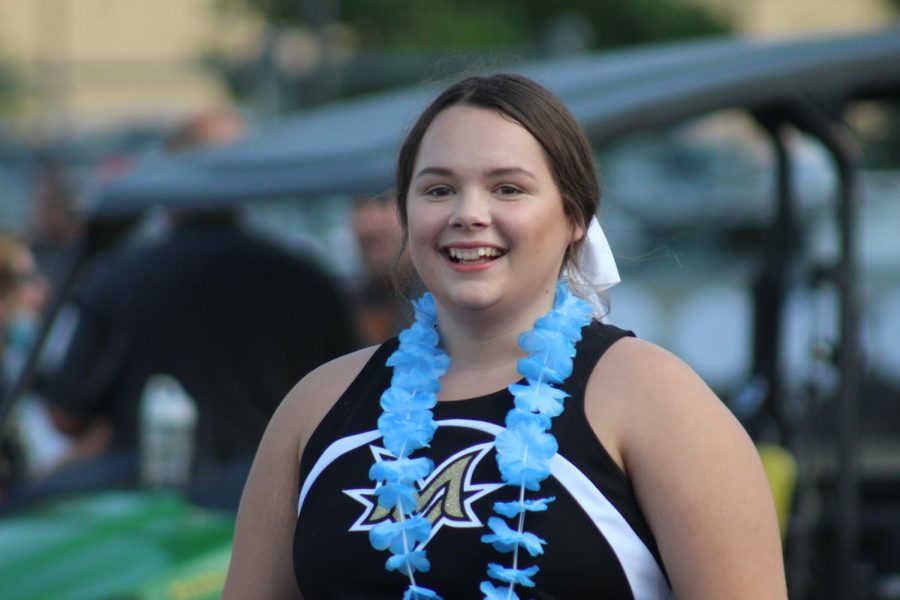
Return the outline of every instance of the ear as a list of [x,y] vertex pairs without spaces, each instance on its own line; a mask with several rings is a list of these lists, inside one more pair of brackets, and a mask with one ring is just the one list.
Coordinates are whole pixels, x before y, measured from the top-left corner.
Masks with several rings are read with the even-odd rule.
[[572,228],[572,234],[570,244],[573,244],[583,239],[585,235],[586,231],[584,226],[580,225],[574,224]]

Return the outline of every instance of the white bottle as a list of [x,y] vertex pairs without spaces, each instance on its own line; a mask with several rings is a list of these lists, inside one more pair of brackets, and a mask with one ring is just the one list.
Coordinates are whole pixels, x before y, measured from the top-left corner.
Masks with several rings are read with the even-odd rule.
[[190,481],[196,445],[197,411],[196,404],[178,381],[169,375],[159,374],[149,377],[142,392],[140,416],[140,476],[142,485],[151,488],[182,488]]

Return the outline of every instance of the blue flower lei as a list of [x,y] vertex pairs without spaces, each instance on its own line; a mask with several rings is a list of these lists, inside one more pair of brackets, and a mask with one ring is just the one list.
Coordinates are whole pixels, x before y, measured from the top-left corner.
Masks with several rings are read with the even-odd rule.
[[[506,427],[496,435],[495,444],[498,465],[504,484],[519,487],[519,500],[511,502],[496,502],[493,509],[501,517],[491,517],[487,524],[492,532],[480,538],[502,553],[512,553],[512,567],[507,567],[494,563],[488,564],[487,575],[503,584],[499,588],[486,579],[479,586],[485,600],[518,600],[514,586],[533,587],[538,567],[519,568],[520,549],[535,557],[543,553],[544,540],[524,529],[525,513],[545,510],[554,497],[525,500],[525,490],[539,491],[540,483],[550,475],[549,462],[558,449],[556,439],[549,432],[552,418],[562,413],[567,394],[552,385],[562,383],[571,373],[576,344],[581,338],[581,331],[592,319],[591,305],[574,295],[563,282],[557,284],[553,309],[536,321],[533,329],[518,336],[518,344],[528,356],[518,361],[518,371],[527,380],[508,387],[514,398],[514,406],[506,416]],[[379,398],[383,412],[377,421],[384,445],[394,458],[378,461],[370,468],[369,477],[376,482],[375,494],[381,507],[397,515],[397,519],[381,523],[370,529],[370,542],[375,549],[391,551],[385,567],[406,575],[411,580],[402,600],[442,600],[434,591],[416,584],[415,572],[428,572],[430,565],[425,550],[415,548],[431,537],[431,523],[419,513],[415,482],[427,476],[435,466],[428,458],[410,458],[413,452],[428,447],[437,427],[432,411],[436,404],[440,379],[450,366],[449,356],[438,347],[437,316],[433,298],[427,293],[414,304],[416,322],[399,335],[400,345],[385,363],[393,369],[391,385]],[[518,521],[514,530],[501,516]]]

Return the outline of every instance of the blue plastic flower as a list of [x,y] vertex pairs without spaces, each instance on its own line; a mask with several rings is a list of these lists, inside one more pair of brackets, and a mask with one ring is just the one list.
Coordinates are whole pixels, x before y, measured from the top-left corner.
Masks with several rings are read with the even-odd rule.
[[394,455],[400,457],[405,457],[417,449],[426,447],[430,444],[437,426],[430,410],[398,414],[387,412],[382,413],[378,420],[378,431],[382,433],[384,446]]
[[541,489],[539,483],[550,474],[549,460],[556,454],[558,447],[556,440],[551,434],[547,433],[535,422],[522,421],[516,427],[502,430],[496,437],[495,441],[498,467],[505,483],[509,485],[524,485],[526,489],[534,491]]
[[440,388],[439,378],[430,373],[426,373],[415,369],[396,368],[393,372],[391,382],[391,386],[387,390],[399,389],[404,391],[409,394],[415,393],[423,393],[436,394]]
[[[390,386],[382,395],[380,399],[381,408],[386,412],[397,413],[413,412],[420,411],[429,410],[434,407],[437,401],[436,393],[414,387],[406,389],[406,386]],[[417,389],[416,393],[411,393],[408,389]]]
[[405,411],[383,411],[378,420],[378,430],[383,433],[388,429],[388,434],[392,428],[405,427],[410,427],[426,425],[432,421],[433,414],[430,409],[421,409],[423,410]]
[[383,460],[375,462],[370,468],[368,477],[374,481],[384,481],[390,483],[399,482],[409,484],[428,475],[434,468],[433,460],[423,457],[413,459],[405,458],[394,460]]
[[571,320],[581,322],[586,325],[592,320],[593,308],[588,302],[572,293],[569,288],[563,281],[557,283],[553,312],[561,313]]
[[[400,356],[405,354],[420,355],[427,358],[432,358],[437,356],[441,353],[434,343],[437,339],[437,332],[432,329],[422,330],[421,336],[408,330],[401,334],[402,338],[401,343],[394,353]],[[393,361],[394,359],[388,359]]]
[[442,350],[437,347],[438,335],[434,327],[415,323],[414,325],[401,333],[399,337],[400,345],[387,359],[386,364],[391,367],[413,369],[419,370],[431,377],[440,377],[449,366],[449,356]]
[[552,311],[538,319],[535,323],[535,329],[547,329],[554,330],[559,332],[574,344],[581,339],[583,323],[580,319],[573,319],[568,316],[556,311]]
[[429,349],[437,347],[439,336],[433,325],[427,325],[416,322],[411,326],[401,332],[398,337],[400,342],[404,347],[408,347],[413,344],[426,345]]
[[378,504],[381,508],[392,510],[396,508],[400,510],[405,514],[409,514],[416,510],[418,502],[418,496],[415,489],[412,485],[400,483],[386,483],[379,486],[374,490],[374,494],[378,500]]
[[378,427],[379,431],[389,430],[393,428],[402,427],[408,427],[412,424],[418,425],[427,423],[432,420],[433,414],[430,409],[419,409],[421,410],[395,411],[383,411],[378,420]]
[[386,569],[389,571],[396,570],[408,576],[417,571],[422,572],[428,572],[430,569],[430,565],[424,550],[416,550],[405,553],[395,554],[386,560]]
[[546,431],[551,425],[551,417],[545,414],[535,413],[514,408],[507,413],[505,423],[507,428],[511,429],[528,424],[533,423],[539,428]]
[[497,550],[501,552],[511,552],[517,546],[522,547],[533,557],[544,552],[542,547],[546,541],[529,532],[525,532],[519,533],[508,526],[506,522],[497,517],[491,517],[488,521],[488,526],[494,533],[482,535],[481,542],[490,543]]
[[431,534],[431,525],[429,521],[420,515],[416,515],[398,522],[392,521],[386,521],[378,524],[370,530],[369,535],[371,545],[378,550],[390,549],[392,553],[399,554],[412,549],[418,544],[427,541]]
[[402,600],[443,600],[442,597],[432,590],[420,586],[410,585],[404,594]]
[[527,353],[536,355],[549,361],[568,362],[575,354],[575,345],[573,341],[565,337],[558,331],[551,329],[535,329],[522,333],[518,339],[518,346]]
[[529,379],[558,384],[562,382],[571,375],[572,369],[572,361],[558,361],[559,363],[552,366],[544,362],[540,357],[533,356],[529,356],[518,360],[517,364],[519,373]]
[[417,370],[427,374],[431,377],[438,378],[444,374],[449,366],[449,358],[445,353],[427,352],[423,351],[424,347],[415,347],[410,348],[402,346],[393,352],[386,362],[387,366]]
[[488,575],[493,578],[508,583],[516,584],[528,587],[534,587],[534,582],[530,579],[539,571],[539,567],[533,566],[527,569],[517,569],[507,568],[495,563],[488,564]]
[[512,384],[508,390],[513,394],[516,408],[525,411],[538,412],[553,417],[559,416],[564,408],[564,399],[569,396],[565,391],[544,383],[539,384],[534,380],[529,379],[526,384]]
[[416,322],[418,323],[429,324],[433,326],[436,322],[437,317],[436,308],[433,297],[430,293],[425,293],[421,298],[412,302],[415,313]]
[[494,512],[510,518],[514,517],[523,511],[536,512],[546,511],[549,503],[555,500],[555,496],[530,500],[506,502],[496,502],[493,507]]
[[507,587],[496,587],[491,583],[487,581],[483,581],[480,586],[480,590],[484,595],[484,600],[520,600],[518,596]]

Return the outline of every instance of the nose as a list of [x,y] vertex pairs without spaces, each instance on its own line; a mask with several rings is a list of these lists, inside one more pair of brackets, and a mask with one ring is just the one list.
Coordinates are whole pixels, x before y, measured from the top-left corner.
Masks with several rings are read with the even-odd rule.
[[462,190],[457,194],[449,221],[450,227],[456,229],[482,229],[491,225],[491,214],[488,199],[476,190]]

